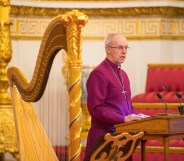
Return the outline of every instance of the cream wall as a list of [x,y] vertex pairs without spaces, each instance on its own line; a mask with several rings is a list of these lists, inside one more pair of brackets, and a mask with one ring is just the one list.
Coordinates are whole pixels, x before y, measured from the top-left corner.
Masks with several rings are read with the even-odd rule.
[[[147,64],[152,63],[184,63],[184,53],[183,55],[184,47],[184,41],[158,40],[129,40],[129,44],[130,48],[128,51],[128,55],[126,60],[124,64],[123,63],[122,68],[126,70],[131,82],[132,94],[133,96],[141,92],[144,92],[147,72]],[[103,40],[99,41],[84,41],[83,44],[83,50],[82,54],[83,64],[85,65],[94,66],[101,62],[104,58],[105,57],[104,44]]]
[[[121,67],[126,70],[130,78],[132,91],[132,95],[134,95],[144,91],[145,87],[147,64],[152,63],[184,63],[184,53],[183,55],[184,47],[184,41],[178,40],[177,41],[165,40],[159,41],[161,40],[129,40],[129,44],[130,48],[128,51],[128,55],[126,61]],[[40,46],[41,40],[13,40],[12,43],[13,56],[9,64],[9,66],[13,65],[17,65],[26,75],[29,80],[31,79],[33,74],[36,61]],[[99,64],[106,56],[104,48],[104,40],[83,40],[82,59],[84,66],[95,66]],[[63,61],[60,53],[56,58],[58,59],[54,63],[56,62],[60,71],[62,67]],[[60,72],[61,77],[63,77],[62,73]]]

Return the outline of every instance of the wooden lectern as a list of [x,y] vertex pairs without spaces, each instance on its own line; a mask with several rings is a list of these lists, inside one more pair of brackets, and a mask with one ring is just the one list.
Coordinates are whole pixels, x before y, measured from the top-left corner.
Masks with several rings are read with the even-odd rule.
[[175,113],[177,114],[169,114],[164,116],[160,115],[153,116],[148,118],[142,119],[138,121],[133,121],[116,125],[115,124],[116,132],[127,132],[144,131],[145,133],[141,141],[141,155],[142,161],[145,161],[145,144],[147,140],[158,140],[162,142],[164,147],[164,161],[169,161],[169,140],[179,139],[183,139],[184,137],[184,115],[182,115]]

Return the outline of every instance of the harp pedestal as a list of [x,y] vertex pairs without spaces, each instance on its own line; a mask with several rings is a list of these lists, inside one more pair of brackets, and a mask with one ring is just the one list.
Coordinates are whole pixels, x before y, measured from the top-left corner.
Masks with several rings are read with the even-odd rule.
[[5,156],[4,156],[6,152],[9,152],[17,161],[18,159],[18,151],[17,147],[16,136],[14,120],[13,112],[12,107],[11,105],[0,105],[0,161],[4,161],[5,160]]

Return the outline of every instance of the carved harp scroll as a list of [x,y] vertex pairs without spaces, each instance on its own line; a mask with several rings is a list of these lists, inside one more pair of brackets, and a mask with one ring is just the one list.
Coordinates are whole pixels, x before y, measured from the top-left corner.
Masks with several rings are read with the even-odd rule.
[[44,34],[40,48],[33,76],[29,83],[22,72],[15,66],[8,68],[7,73],[9,81],[12,100],[15,119],[15,123],[17,132],[18,139],[20,160],[23,161],[54,161],[58,160],[39,120],[32,106],[31,102],[35,102],[39,100],[42,96],[44,92],[46,86],[50,71],[55,55],[63,48],[67,53],[68,80],[70,121],[69,132],[69,144],[68,148],[69,154],[69,160],[80,160],[80,153],[81,149],[80,140],[80,101],[81,91],[80,87],[81,67],[82,62],[81,59],[81,37],[82,29],[85,25],[87,21],[87,16],[76,10],[71,11],[66,14],[55,17],[49,24]]

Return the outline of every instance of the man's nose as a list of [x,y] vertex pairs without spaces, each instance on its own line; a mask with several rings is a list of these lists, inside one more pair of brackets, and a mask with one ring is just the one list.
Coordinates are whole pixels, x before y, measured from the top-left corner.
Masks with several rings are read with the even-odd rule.
[[121,51],[121,53],[126,54],[127,53],[127,49],[123,48]]

